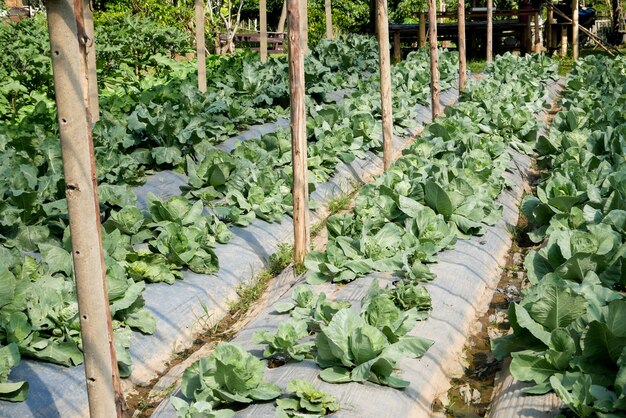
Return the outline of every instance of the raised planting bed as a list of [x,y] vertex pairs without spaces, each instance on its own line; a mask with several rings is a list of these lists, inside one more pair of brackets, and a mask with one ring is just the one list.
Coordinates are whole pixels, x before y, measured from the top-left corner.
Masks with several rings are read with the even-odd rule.
[[[167,364],[174,354],[191,346],[195,335],[203,329],[218,322],[228,312],[229,302],[238,299],[237,291],[241,285],[247,284],[267,263],[270,255],[278,250],[278,245],[291,242],[293,233],[292,220],[289,216],[284,216],[281,222],[270,223],[257,219],[245,228],[232,227],[233,237],[227,245],[217,245],[215,251],[220,261],[220,270],[214,275],[198,274],[185,270],[183,280],[176,281],[173,285],[158,283],[147,286],[144,295],[146,308],[156,318],[156,330],[153,335],[132,334],[130,347],[133,369],[130,379],[124,382],[125,389],[129,391],[136,385],[145,386],[167,369]],[[29,398],[24,403],[3,405],[3,409],[12,416],[78,417],[87,415],[87,401],[83,366],[67,368],[24,359],[21,364],[12,370],[11,379],[31,381]],[[334,196],[349,192],[354,185],[367,181],[382,169],[382,159],[369,151],[364,158],[338,167],[334,176],[328,183],[319,186],[311,198],[322,207]],[[180,194],[179,187],[187,182],[185,175],[169,172],[161,172],[149,178],[145,185],[136,190],[140,205],[145,205],[147,193],[151,192],[163,198]],[[274,124],[260,125],[219,145],[226,150],[232,149],[234,142],[253,138],[257,132],[270,133],[285,122],[279,121]],[[415,110],[416,122],[421,125],[431,121],[431,109],[419,105]],[[422,130],[419,126],[405,137],[394,136],[394,148],[400,150],[410,143],[416,133]],[[458,99],[458,91],[452,87],[441,95],[441,102],[444,106],[453,104]],[[324,216],[324,211],[311,211],[311,221],[314,222]]]
[[[434,340],[434,345],[418,360],[400,360],[396,365],[400,378],[409,382],[409,386],[402,391],[369,383],[328,384],[319,379],[320,369],[312,359],[296,363],[290,362],[277,368],[265,369],[265,379],[284,389],[293,378],[303,379],[337,397],[341,406],[337,416],[425,416],[430,413],[433,400],[448,389],[450,375],[460,367],[459,358],[476,317],[485,310],[500,276],[511,241],[509,228],[517,223],[518,207],[525,186],[525,176],[530,164],[530,158],[509,148],[512,159],[504,176],[510,186],[496,199],[503,209],[502,217],[494,224],[485,227],[482,236],[457,241],[455,248],[439,253],[435,264],[430,264],[435,279],[425,285],[432,298],[433,312],[428,319],[417,323],[408,335]],[[352,302],[352,310],[359,311],[360,302],[374,280],[379,280],[380,287],[395,282],[399,278],[389,273],[372,273],[344,285],[322,284],[312,286],[313,293],[324,292],[330,299]],[[276,331],[289,317],[277,314],[274,308],[270,307],[255,315],[255,319],[232,340],[257,357],[262,356],[264,345],[254,344],[252,335],[256,331],[265,330]],[[273,403],[253,404],[237,411],[236,416],[275,416]],[[176,413],[169,400],[160,405],[154,413],[154,417],[174,417]],[[292,291],[285,292],[278,290],[268,299],[286,301],[291,299]],[[554,81],[548,83],[549,98],[553,97],[558,87]],[[541,112],[537,116],[541,122],[545,113]],[[536,88],[543,89],[539,83]]]

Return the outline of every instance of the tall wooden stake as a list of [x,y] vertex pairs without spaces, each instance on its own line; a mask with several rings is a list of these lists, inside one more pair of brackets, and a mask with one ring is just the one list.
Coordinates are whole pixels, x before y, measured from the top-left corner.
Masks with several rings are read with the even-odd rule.
[[526,22],[526,33],[525,37],[526,47],[526,53],[531,53],[533,48],[532,33],[531,23],[532,21],[530,14],[526,15],[528,16]]
[[401,47],[401,36],[400,32],[397,31],[393,33],[393,45],[394,59],[396,63],[401,61],[402,56]]
[[486,62],[491,63],[493,59],[493,0],[487,0],[487,32],[486,55]]
[[572,56],[574,60],[577,60],[579,55],[579,49],[578,45],[579,39],[579,19],[578,4],[578,0],[572,0],[571,5],[573,14],[572,19]]
[[425,47],[426,41],[426,14],[424,13],[420,13],[419,24],[419,48],[421,48]]
[[259,16],[260,26],[260,50],[261,62],[265,63],[267,61],[268,47],[267,22],[267,17],[266,0],[259,0],[259,10],[260,18]]
[[87,46],[88,81],[89,87],[89,108],[92,124],[99,120],[99,104],[97,78],[96,56],[95,43],[94,41],[95,37],[93,17],[93,12],[90,0],[84,0],[83,7],[85,30],[86,34],[89,39]]
[[551,6],[549,5],[547,8],[547,19],[546,42],[546,48],[549,54],[554,43],[553,36],[553,11]]
[[539,13],[534,13],[534,29],[535,27],[534,34],[534,51],[536,54],[540,54],[541,52],[540,29],[539,20]]
[[561,57],[565,57],[567,54],[568,38],[567,31],[567,27],[565,26],[561,26],[561,49],[560,54],[561,52]]
[[387,0],[377,0],[377,29],[379,48],[380,83],[382,118],[383,138],[383,159],[384,169],[386,170],[390,167],[392,159],[392,146],[393,124],[392,111],[391,88],[390,60],[389,43],[389,29],[387,11]]
[[325,10],[326,32],[326,38],[329,39],[333,39],[333,34],[332,13],[332,9],[331,0],[325,0]]
[[97,181],[89,112],[88,51],[88,42],[85,30],[82,0],[48,0],[46,4],[52,60],[67,202],[70,224],[72,252],[82,339],[90,416],[94,418],[122,417],[124,412],[124,398],[120,385],[106,285],[106,271],[102,250],[100,213],[97,189]]
[[291,113],[293,184],[293,211],[294,233],[294,261],[297,265],[303,262],[309,246],[308,191],[307,145],[306,128],[305,91],[304,54],[302,47],[301,34],[303,27],[300,21],[301,6],[297,3],[301,0],[288,0],[288,32],[289,36],[288,49],[290,95]]
[[277,32],[279,33],[283,33],[287,16],[287,0],[284,0],[278,25]]
[[207,89],[206,70],[206,61],[205,40],[204,25],[205,21],[203,0],[195,0],[194,6],[195,10],[196,26],[196,44],[197,54],[198,76],[198,88],[201,93],[205,93]]
[[300,10],[300,19],[301,31],[300,33],[301,47],[304,54],[307,54],[309,50],[308,45],[308,0],[299,0]]
[[466,50],[465,27],[465,15],[464,11],[465,7],[465,0],[458,0],[458,40],[459,62],[459,93],[465,88],[467,68],[466,65]]
[[437,17],[436,0],[428,0],[429,10],[429,27],[430,49],[431,85],[432,115],[433,120],[440,114],[439,83],[438,61],[437,38]]

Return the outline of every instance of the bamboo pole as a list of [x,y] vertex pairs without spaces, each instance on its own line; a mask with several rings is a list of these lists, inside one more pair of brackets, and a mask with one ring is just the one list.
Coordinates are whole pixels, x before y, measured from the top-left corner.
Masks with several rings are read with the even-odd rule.
[[567,54],[568,39],[567,32],[567,27],[565,26],[561,26],[561,57],[565,57]]
[[379,49],[380,82],[381,104],[382,117],[383,139],[383,159],[384,169],[386,170],[390,167],[392,159],[392,145],[393,125],[392,110],[391,87],[390,61],[389,44],[389,29],[387,11],[387,0],[377,0],[377,29]]
[[105,278],[106,271],[102,250],[100,212],[98,198],[95,163],[89,113],[87,47],[83,10],[83,0],[48,0],[46,3],[53,71],[65,182],[65,188],[69,217],[73,261],[84,357],[86,382],[90,416],[94,418],[122,417],[125,409],[123,393],[120,385]]
[[301,34],[303,27],[300,21],[301,7],[298,0],[288,0],[288,31],[289,35],[288,50],[291,115],[292,149],[293,179],[293,211],[294,233],[294,262],[299,265],[303,262],[309,246],[308,191],[307,147],[306,126],[305,93],[304,54],[302,47]]
[[437,17],[436,0],[428,0],[429,10],[429,27],[430,49],[431,85],[432,115],[433,120],[440,114],[439,87],[438,57],[437,42]]
[[285,24],[287,16],[287,0],[284,0],[278,25],[277,31],[278,33],[282,33],[284,32]]
[[205,36],[204,29],[205,21],[203,0],[195,0],[194,4],[196,23],[196,47],[198,71],[198,88],[201,93],[205,93],[207,89],[206,68],[206,59]]
[[466,75],[467,71],[466,62],[466,46],[465,23],[465,15],[464,11],[465,7],[465,0],[458,0],[458,40],[459,62],[459,90],[460,92],[464,89],[466,81]]
[[259,0],[259,6],[260,38],[260,52],[261,62],[264,63],[267,61],[268,49],[267,18],[266,0]]
[[578,4],[578,0],[572,0],[571,4],[573,16],[572,17],[572,56],[574,60],[577,60],[579,55],[579,45],[578,47],[579,39],[579,21]]
[[94,40],[95,38],[93,16],[93,12],[90,0],[84,0],[83,6],[85,29],[86,34],[89,40],[87,46],[88,83],[89,85],[89,110],[92,124],[99,120],[99,104],[97,78],[96,53]]
[[534,15],[534,51],[537,55],[541,53],[541,49],[540,30],[539,18],[539,14],[537,11]]
[[305,55],[309,52],[308,43],[308,0],[299,0],[300,10],[300,21],[301,29],[300,36],[302,51]]
[[397,31],[393,33],[393,45],[394,59],[396,63],[401,61],[401,39],[400,32]]
[[493,59],[493,0],[487,0],[487,31],[486,54],[486,59],[487,63],[491,63]]
[[426,41],[426,14],[422,12],[421,14],[420,12],[419,25],[419,48],[421,48],[425,47]]
[[326,34],[326,38],[329,39],[333,39],[333,34],[332,13],[332,9],[331,0],[325,0],[325,12]]

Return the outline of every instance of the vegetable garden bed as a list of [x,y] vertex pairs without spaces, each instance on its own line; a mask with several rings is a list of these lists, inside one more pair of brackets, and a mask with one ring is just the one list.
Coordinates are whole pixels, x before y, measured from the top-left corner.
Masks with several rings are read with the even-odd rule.
[[[176,282],[173,286],[157,283],[148,286],[143,294],[146,310],[155,316],[154,336],[127,333],[125,346],[131,346],[127,355],[118,348],[118,359],[124,364],[134,363],[131,379],[132,384],[148,384],[158,373],[163,371],[172,354],[192,343],[194,333],[208,324],[217,322],[227,310],[229,301],[236,300],[238,287],[254,276],[264,265],[279,243],[291,241],[291,220],[280,208],[278,222],[269,224],[261,219],[253,220],[247,227],[231,227],[233,239],[226,245],[217,245],[213,253],[220,261],[220,270],[215,277],[184,270],[184,280]],[[82,366],[67,369],[35,361],[25,360],[11,372],[11,378],[31,382],[30,396],[25,403],[7,405],[6,409],[12,416],[82,416],[86,414],[87,402],[84,386],[84,371]],[[381,162],[373,151],[362,154],[366,157],[339,167],[337,176],[328,184],[322,184],[313,195],[313,200],[323,203],[335,194],[345,192],[353,180],[362,181],[371,176],[371,172],[380,168]],[[180,194],[180,186],[184,186],[189,180],[187,176],[170,171],[163,171],[149,177],[144,185],[136,189],[139,207],[150,210],[155,201],[147,196],[150,191],[162,198]],[[229,152],[243,139],[253,139],[257,133],[269,134],[284,122],[256,127],[237,137],[219,144],[216,148]],[[431,117],[428,108],[419,107],[419,117],[423,122]],[[454,91],[443,94],[442,104],[451,104],[454,100]],[[395,137],[395,145],[401,147],[409,138]]]
[[549,134],[537,144],[538,166],[545,169],[534,196],[526,197],[521,207],[530,224],[529,238],[541,246],[528,254],[524,263],[530,284],[519,302],[509,305],[509,320],[512,330],[511,334],[493,341],[494,354],[501,358],[510,354],[512,358],[500,379],[499,392],[495,394],[491,417],[498,418],[514,416],[533,418],[552,416],[564,407],[566,416],[591,417],[623,417],[626,410],[625,398],[626,306],[623,295],[626,284],[624,249],[626,210],[624,171],[624,102],[623,95],[625,60],[591,56],[578,61],[568,78],[560,110],[555,116]]
[[[319,370],[313,361],[289,362],[285,365],[267,370],[265,374],[266,379],[283,387],[294,378],[307,380],[338,398],[342,407],[336,416],[423,416],[429,412],[435,396],[445,391],[451,369],[458,367],[457,361],[474,318],[479,311],[487,306],[485,298],[491,294],[499,278],[499,271],[507,254],[510,238],[507,225],[513,225],[517,219],[517,204],[522,195],[525,172],[528,168],[530,159],[511,149],[512,159],[509,173],[505,174],[511,187],[498,200],[504,207],[503,217],[493,226],[486,227],[483,236],[457,242],[457,247],[439,254],[439,262],[433,265],[432,272],[437,278],[433,283],[426,286],[432,297],[433,315],[413,328],[411,334],[432,339],[435,343],[419,361],[401,360],[397,364],[401,379],[407,380],[410,385],[402,391],[369,383],[362,384],[352,383],[333,385],[316,380]],[[364,297],[370,298],[367,306],[371,306],[371,283],[375,290],[380,285],[390,285],[398,279],[396,275],[381,273],[367,275],[342,287],[329,284],[312,286],[313,294],[324,292],[331,300],[351,302],[353,309],[358,308]],[[259,339],[252,334],[260,330],[276,331],[285,321],[284,317],[276,314],[274,307],[265,311],[233,340],[256,356],[262,356],[261,345],[254,343]],[[251,406],[238,412],[236,416],[274,416],[274,408],[270,403]],[[168,417],[176,414],[170,403],[166,402],[157,409],[153,416]],[[292,295],[297,304],[303,289],[298,287],[284,296],[283,305]],[[430,127],[429,141],[435,138],[436,127]],[[326,329],[322,321],[322,330],[331,329],[334,319]],[[186,383],[183,377],[183,388],[191,383]],[[309,274],[309,280],[318,281]],[[322,380],[330,379],[326,373]],[[416,149],[414,145],[407,155]],[[555,86],[550,85],[552,94]],[[381,184],[380,178],[374,184]],[[536,88],[543,89],[539,83]]]

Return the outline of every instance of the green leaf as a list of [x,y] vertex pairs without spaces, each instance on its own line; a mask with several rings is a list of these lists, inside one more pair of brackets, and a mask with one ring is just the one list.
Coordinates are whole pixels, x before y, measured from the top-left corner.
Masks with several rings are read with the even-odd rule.
[[537,384],[540,384],[548,380],[553,375],[560,371],[552,365],[544,358],[533,353],[525,354],[523,351],[518,353],[513,353],[510,368],[511,374],[517,379],[523,381],[532,381]]
[[453,212],[453,207],[449,196],[438,184],[431,180],[429,180],[424,184],[425,194],[425,201],[428,206],[436,212],[444,216],[445,218],[449,218]]
[[347,383],[351,381],[351,376],[349,370],[345,368],[341,367],[330,367],[332,368],[327,368],[321,371],[319,377],[324,381],[330,383]]

